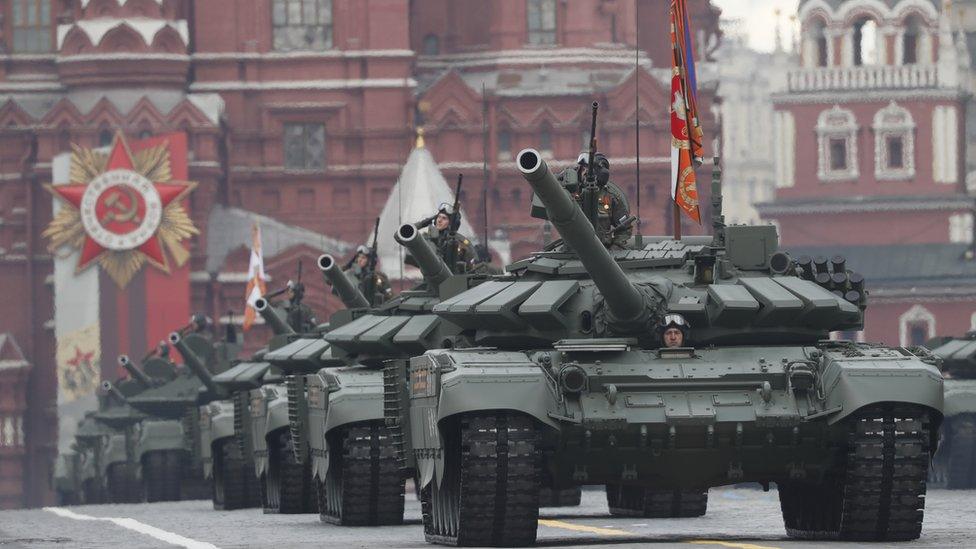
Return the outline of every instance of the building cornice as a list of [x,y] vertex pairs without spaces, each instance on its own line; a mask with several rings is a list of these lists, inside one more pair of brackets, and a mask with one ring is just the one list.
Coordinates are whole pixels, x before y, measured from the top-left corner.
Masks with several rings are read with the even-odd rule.
[[774,106],[783,105],[814,104],[835,104],[881,102],[921,100],[952,101],[960,100],[969,97],[968,93],[958,89],[907,89],[903,90],[857,90],[848,92],[828,91],[797,93],[778,93],[771,96]]
[[224,81],[196,82],[189,87],[192,92],[250,91],[303,90],[341,90],[374,88],[414,88],[418,85],[414,78],[368,78],[366,79],[331,79],[309,80],[265,81],[244,81],[238,80]]
[[[621,65],[633,67],[635,63],[635,51],[624,47],[616,48],[567,48],[555,46],[553,47],[527,48],[511,50],[475,52],[432,56],[420,55],[417,59],[418,69],[425,70],[457,69],[502,66],[531,66],[543,64],[550,66],[554,64],[563,65],[582,64],[589,63]],[[645,52],[641,51],[639,65],[648,69],[653,66]]]
[[845,200],[802,200],[759,203],[754,206],[762,216],[823,214],[827,213],[849,213],[911,211],[946,211],[969,210],[973,208],[973,198],[963,195],[954,195],[945,197],[851,197]]
[[340,50],[335,49],[323,51],[298,51],[276,52],[198,52],[191,55],[192,60],[197,61],[260,61],[269,60],[273,61],[310,59],[314,60],[327,59],[392,58],[411,58],[415,56],[415,51],[407,49],[356,50]]

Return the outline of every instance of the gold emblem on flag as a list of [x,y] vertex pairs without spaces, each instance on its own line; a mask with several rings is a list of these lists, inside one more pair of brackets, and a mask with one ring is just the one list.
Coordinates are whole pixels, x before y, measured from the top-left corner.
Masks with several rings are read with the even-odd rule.
[[62,206],[42,234],[49,239],[48,249],[52,252],[63,246],[81,250],[77,271],[83,270],[97,262],[120,287],[125,287],[146,262],[165,272],[169,272],[169,257],[178,266],[185,264],[190,255],[181,241],[199,233],[181,202],[197,185],[193,182],[174,181],[171,173],[169,144],[165,143],[132,152],[122,134],[115,136],[110,152],[106,153],[73,145],[69,185],[46,185],[47,190],[61,201]]

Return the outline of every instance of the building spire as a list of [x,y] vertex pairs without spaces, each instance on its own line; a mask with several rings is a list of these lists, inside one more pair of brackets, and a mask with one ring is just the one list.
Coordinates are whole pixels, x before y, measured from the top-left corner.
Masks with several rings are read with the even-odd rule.
[[780,20],[781,10],[777,8],[773,10],[775,22],[775,52],[782,52],[782,41]]
[[425,148],[424,131],[423,127],[416,128],[416,133],[415,148],[420,149]]

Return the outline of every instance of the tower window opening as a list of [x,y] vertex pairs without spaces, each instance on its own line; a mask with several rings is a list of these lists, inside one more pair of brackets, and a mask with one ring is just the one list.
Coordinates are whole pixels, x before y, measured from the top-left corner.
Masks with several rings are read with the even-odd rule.
[[847,138],[831,138],[829,142],[830,166],[830,170],[837,171],[847,170]]
[[877,23],[871,19],[863,19],[854,24],[853,39],[853,53],[854,57],[853,61],[855,66],[874,65],[878,64],[879,58]]

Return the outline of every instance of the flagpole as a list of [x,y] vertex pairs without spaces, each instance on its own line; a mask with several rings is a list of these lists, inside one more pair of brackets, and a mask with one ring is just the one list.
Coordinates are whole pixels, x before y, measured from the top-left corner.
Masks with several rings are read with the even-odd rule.
[[673,208],[673,234],[675,240],[680,240],[682,236],[681,235],[681,211],[679,206],[676,200],[672,200]]

